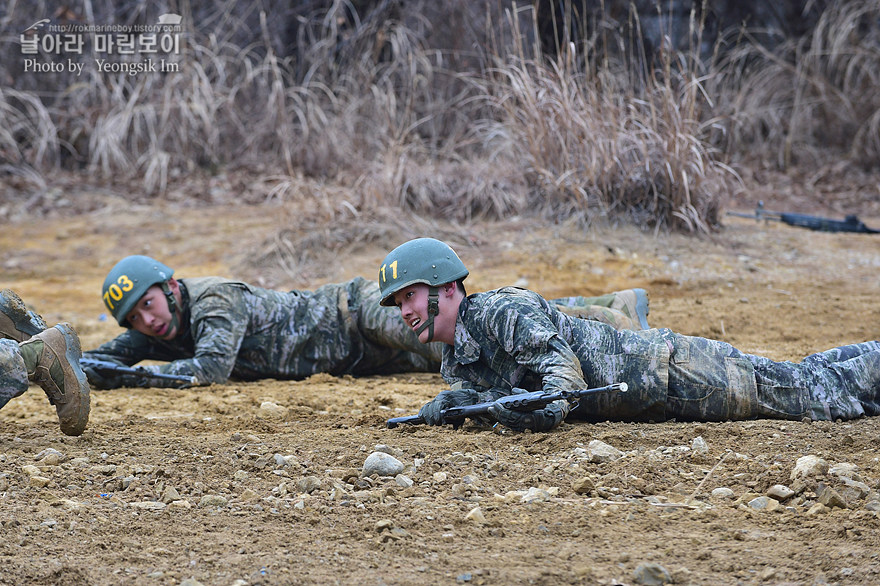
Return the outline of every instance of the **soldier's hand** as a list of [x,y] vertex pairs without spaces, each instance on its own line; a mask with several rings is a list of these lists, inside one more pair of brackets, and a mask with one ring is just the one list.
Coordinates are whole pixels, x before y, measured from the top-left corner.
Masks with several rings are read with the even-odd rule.
[[566,400],[557,400],[540,409],[526,412],[514,411],[503,406],[496,401],[489,408],[489,413],[500,423],[516,431],[530,430],[535,431],[548,431],[555,428],[563,421],[570,411],[570,406]]
[[87,366],[83,366],[83,370],[86,375],[89,384],[92,389],[99,390],[106,390],[118,388],[123,386],[121,376],[112,374],[102,374],[96,369]]
[[461,389],[457,390],[446,390],[441,392],[432,400],[424,405],[420,410],[418,415],[429,425],[442,425],[444,422],[442,418],[441,412],[449,407],[472,405],[480,402],[478,393],[474,390],[470,389]]

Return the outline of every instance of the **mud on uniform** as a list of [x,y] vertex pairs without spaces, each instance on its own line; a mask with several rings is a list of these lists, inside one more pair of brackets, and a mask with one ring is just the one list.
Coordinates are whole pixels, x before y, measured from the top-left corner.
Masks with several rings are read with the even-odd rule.
[[[150,371],[193,376],[203,383],[222,383],[229,379],[252,380],[263,378],[302,379],[316,373],[367,375],[397,372],[438,372],[441,355],[440,343],[424,345],[401,319],[397,308],[380,307],[378,284],[359,277],[344,283],[325,285],[313,291],[275,291],[217,277],[180,279],[183,310],[179,334],[172,340],[166,341],[130,330],[96,349],[85,353],[86,357],[115,361],[129,366],[145,360],[169,361],[166,365],[145,365]],[[136,376],[123,376],[115,381],[117,386],[176,386],[175,381],[141,380]]]
[[724,342],[678,334],[664,328],[638,331],[617,330],[601,322],[572,318],[534,292],[507,286],[498,290],[470,295],[460,305],[453,346],[445,345],[441,374],[453,389],[470,388],[497,396],[509,394],[512,388],[549,391],[570,390],[624,382],[630,386],[627,393],[593,395],[582,399],[571,417],[590,420],[662,421],[667,419],[717,421],[762,418],[833,420],[880,414],[880,342],[874,341],[840,347],[806,357],[800,363],[778,362],[742,352]]

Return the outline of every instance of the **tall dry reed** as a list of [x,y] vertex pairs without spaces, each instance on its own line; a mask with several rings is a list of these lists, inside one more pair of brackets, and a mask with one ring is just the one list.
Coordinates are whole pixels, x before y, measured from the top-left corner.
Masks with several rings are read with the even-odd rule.
[[[2,72],[17,83],[0,91],[2,168],[27,180],[34,190],[45,189],[45,175],[60,167],[86,174],[92,181],[140,180],[144,191],[158,197],[193,172],[215,173],[226,168],[277,179],[267,188],[266,199],[301,199],[302,191],[287,188],[303,176],[344,187],[349,195],[330,205],[332,216],[392,209],[421,218],[450,218],[463,222],[520,215],[588,223],[604,219],[632,221],[655,229],[712,230],[737,177],[729,165],[757,155],[771,157],[782,167],[817,158],[828,146],[866,166],[878,160],[879,138],[877,23],[880,0],[844,4],[826,13],[812,34],[773,52],[744,42],[725,47],[726,60],[703,62],[698,50],[646,52],[636,38],[621,38],[603,14],[602,26],[584,26],[584,4],[568,2],[556,29],[564,33],[552,52],[539,44],[538,24],[525,7],[503,19],[490,2],[476,10],[469,3],[451,2],[447,10],[486,27],[482,45],[451,51],[432,45],[432,23],[419,18],[421,3],[376,2],[362,15],[346,2],[312,2],[314,10],[286,18],[297,26],[295,38],[285,38],[283,19],[255,4],[190,1],[180,4],[192,29],[183,42],[178,72],[132,76],[89,71],[85,79],[63,74],[28,78],[6,67]],[[15,3],[4,21],[14,31],[28,25],[32,13]],[[123,5],[115,13],[90,16],[128,21],[143,17],[142,7],[127,14]],[[690,34],[695,46],[704,46],[703,24],[694,10]],[[638,15],[630,14],[630,30],[638,30]]]

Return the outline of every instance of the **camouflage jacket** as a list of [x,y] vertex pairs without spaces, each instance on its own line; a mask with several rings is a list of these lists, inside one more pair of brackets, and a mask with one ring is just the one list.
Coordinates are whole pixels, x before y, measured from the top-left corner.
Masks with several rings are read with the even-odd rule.
[[[217,277],[180,279],[183,311],[180,334],[170,341],[147,336],[131,329],[84,355],[91,358],[114,361],[129,366],[145,360],[168,361],[167,364],[146,366],[150,371],[195,376],[200,383],[222,383],[229,379],[252,380],[263,378],[298,379],[317,373],[343,374],[355,371],[364,351],[365,342],[350,314],[360,301],[361,291],[370,290],[369,283],[363,277],[344,283],[326,285],[313,291],[275,291]],[[120,382],[127,386],[144,385],[132,376]],[[174,382],[150,380],[150,386],[177,386]]]
[[670,349],[660,330],[635,331],[619,330],[598,321],[578,319],[565,314],[539,295],[524,289],[506,287],[501,289],[470,295],[460,304],[454,346],[445,345],[441,373],[451,387],[508,392],[513,389],[556,391],[602,386],[616,382],[628,382],[631,392],[592,396],[581,401],[581,410],[596,419],[663,420],[665,413]]

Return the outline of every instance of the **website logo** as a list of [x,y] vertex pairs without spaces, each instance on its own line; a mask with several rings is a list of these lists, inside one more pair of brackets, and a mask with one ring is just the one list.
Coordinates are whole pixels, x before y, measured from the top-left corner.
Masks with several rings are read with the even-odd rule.
[[173,73],[180,71],[181,39],[183,31],[181,15],[167,12],[159,16],[155,24],[144,25],[84,24],[70,21],[55,24],[48,18],[39,19],[20,34],[21,54],[25,57],[23,61],[23,72],[30,73],[72,72],[79,77],[87,66],[93,65],[99,73],[136,75],[149,72]]

